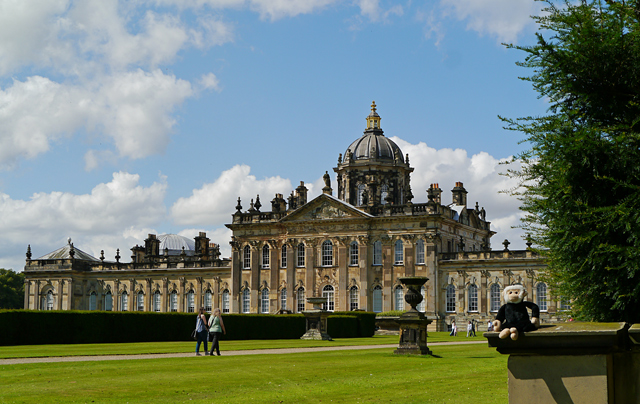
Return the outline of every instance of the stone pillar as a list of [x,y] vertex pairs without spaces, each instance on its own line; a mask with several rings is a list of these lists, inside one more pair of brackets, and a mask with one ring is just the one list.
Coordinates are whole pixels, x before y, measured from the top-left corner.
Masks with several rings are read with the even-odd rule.
[[439,277],[437,273],[437,246],[431,237],[425,244],[425,262],[427,266],[426,276],[432,281],[426,283],[427,291],[427,300],[425,304],[425,312],[430,313],[437,314],[438,304],[437,304],[440,294]]
[[407,241],[403,240],[403,256],[404,272],[404,276],[415,276],[415,258],[414,237],[410,236]]
[[373,308],[370,302],[369,296],[370,294],[370,286],[373,281],[373,271],[369,271],[369,241],[367,237],[359,237],[359,278],[360,282],[359,299],[359,308],[369,311],[372,311]]
[[[335,311],[349,311],[349,306],[348,301],[349,296],[348,283],[348,269],[349,259],[348,255],[349,245],[349,240],[343,237],[338,240],[337,250],[337,256],[338,276],[338,289],[335,293],[336,302],[335,307]],[[334,261],[334,267],[336,264]]]
[[[315,272],[314,267],[316,263],[316,256],[315,252],[316,240],[314,239],[305,239],[305,286],[306,298],[312,297],[316,297],[315,288]],[[305,307],[306,309],[306,302]]]
[[478,310],[480,314],[490,317],[490,312],[488,304],[488,283],[490,276],[489,271],[485,270],[481,270],[481,275],[479,297],[479,305]]
[[26,278],[23,282],[24,286],[24,293],[23,308],[28,310],[33,308],[29,306],[30,284],[32,283],[28,280]]
[[634,337],[635,332],[640,333],[640,327],[635,325],[630,329],[623,323],[591,323],[570,322],[549,326],[544,326],[536,331],[525,333],[516,342],[509,339],[500,340],[496,332],[485,333],[491,347],[496,347],[499,353],[510,355],[507,362],[508,374],[509,403],[527,404],[532,403],[603,403],[607,404],[640,403],[638,388],[640,384],[640,351]]
[[295,312],[296,306],[295,296],[296,278],[295,279],[296,270],[295,270],[297,263],[296,264],[297,252],[297,243],[291,239],[287,248],[287,255],[286,278],[288,292],[287,297],[287,308],[293,312]]
[[185,294],[186,278],[184,277],[180,277],[179,280],[179,286],[178,307],[178,312],[186,312],[186,308],[185,301],[186,297]]
[[250,313],[258,313],[259,303],[260,274],[261,259],[262,251],[258,246],[257,242],[253,241],[251,243],[251,279],[249,284],[250,288]]
[[200,308],[204,306],[203,301],[204,303],[203,296],[203,282],[204,282],[202,277],[197,277],[196,280],[196,287],[195,306],[196,306],[194,310],[197,314]]
[[151,278],[147,278],[146,281],[146,290],[145,295],[146,293],[145,299],[146,297],[145,306],[145,311],[149,312],[153,311],[153,304],[152,285],[153,281]]
[[387,238],[382,240],[382,262],[383,266],[382,271],[383,277],[381,281],[383,289],[383,311],[390,311],[393,307],[392,303],[393,293],[392,287],[393,285],[393,279],[394,259],[393,242],[391,239]]
[[242,276],[242,261],[241,248],[239,243],[235,241],[230,242],[232,248],[231,267],[230,294],[230,313],[240,313],[240,288]]
[[35,288],[34,293],[34,310],[40,310],[41,308],[41,303],[40,294],[41,290],[40,285],[41,281],[37,279],[34,283]]
[[269,280],[269,313],[275,313],[278,309],[278,289],[280,278],[280,272],[279,255],[280,251],[277,247],[277,245],[274,240],[269,243],[269,261],[270,265]]
[[162,280],[163,284],[163,288],[162,292],[163,296],[162,300],[161,309],[162,312],[169,312],[170,310],[169,305],[169,301],[170,297],[168,291],[168,289],[169,281],[167,277],[163,277]]

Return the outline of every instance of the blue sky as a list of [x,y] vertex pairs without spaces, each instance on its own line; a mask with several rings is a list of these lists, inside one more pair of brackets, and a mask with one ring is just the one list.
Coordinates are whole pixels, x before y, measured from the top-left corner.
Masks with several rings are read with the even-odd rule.
[[338,154],[362,134],[372,99],[377,103],[383,130],[410,156],[414,202],[425,202],[427,184],[439,182],[447,204],[455,181],[465,182],[471,207],[477,200],[498,233],[492,241],[496,250],[507,237],[515,249],[524,247],[518,225],[518,200],[498,192],[516,185],[498,174],[506,169],[498,163],[523,149],[520,134],[503,130],[498,115],[516,117],[544,114],[547,106],[521,77],[531,73],[514,64],[525,56],[520,51],[508,50],[500,43],[532,44],[536,27],[528,16],[539,13],[540,4],[531,0],[347,1],[335,0],[164,0],[128,2],[124,1],[3,1],[0,7],[0,267],[22,270],[27,243],[36,257],[58,248],[71,236],[76,247],[98,256],[103,248],[108,260],[118,247],[124,257],[150,233],[177,233],[191,237],[204,230],[228,255],[230,234],[223,224],[229,223],[239,195],[246,209],[257,193],[266,207],[276,192],[287,195],[303,180],[314,197],[320,192],[322,175],[336,165]]

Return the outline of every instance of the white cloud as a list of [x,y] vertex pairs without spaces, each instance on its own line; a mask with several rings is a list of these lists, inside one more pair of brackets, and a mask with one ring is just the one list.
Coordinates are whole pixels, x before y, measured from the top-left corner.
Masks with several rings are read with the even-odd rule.
[[421,142],[415,145],[396,137],[391,137],[405,153],[409,154],[411,166],[415,169],[411,176],[411,184],[415,203],[427,201],[426,191],[432,183],[438,183],[443,192],[442,197],[442,203],[446,205],[452,202],[450,190],[454,188],[455,182],[463,182],[465,188],[468,192],[468,207],[474,207],[477,200],[480,207],[484,207],[487,213],[487,220],[492,223],[492,230],[499,232],[493,239],[492,249],[501,249],[500,243],[507,237],[513,244],[509,248],[518,249],[525,248],[521,237],[522,231],[510,227],[519,225],[523,213],[519,210],[520,202],[517,198],[501,192],[517,186],[517,181],[501,175],[507,168],[500,164],[508,159],[497,159],[484,151],[469,157],[466,151],[461,149],[434,149]]
[[251,199],[255,199],[258,194],[264,211],[271,211],[271,206],[270,202],[276,193],[285,193],[292,189],[290,180],[279,177],[271,177],[260,180],[250,174],[250,167],[246,165],[237,165],[225,171],[212,183],[205,184],[200,189],[195,189],[190,197],[178,199],[171,208],[171,216],[175,223],[182,225],[217,225],[230,222],[237,203],[237,197],[241,198],[243,208],[245,212],[249,207]]
[[200,86],[204,89],[211,89],[215,91],[220,92],[221,90],[218,78],[212,73],[207,73],[209,74],[202,75],[199,81]]
[[534,27],[534,23],[530,16],[539,14],[541,7],[533,0],[439,0],[446,13],[451,12],[460,20],[467,20],[467,29],[473,30],[482,35],[488,35],[494,37],[500,42],[516,42],[520,34],[526,29]]
[[[139,175],[122,172],[115,172],[110,182],[96,185],[89,194],[76,195],[64,192],[36,193],[28,200],[16,200],[6,194],[0,193],[0,226],[3,230],[0,234],[0,255],[6,260],[16,256],[16,251],[25,252],[27,244],[34,246],[34,258],[51,251],[63,245],[68,237],[72,237],[76,246],[94,255],[99,253],[100,249],[116,248],[130,248],[134,242],[139,244],[141,235],[146,233],[150,227],[162,221],[166,211],[164,201],[167,185],[163,178],[147,187],[139,186]],[[129,253],[125,252],[124,257],[128,260]],[[14,269],[22,268],[13,264]]]
[[[0,166],[12,166],[20,158],[32,158],[47,151],[51,142],[62,137],[68,137],[80,129],[99,130],[112,139],[120,157],[137,159],[164,152],[175,122],[171,114],[185,99],[193,95],[193,90],[189,82],[164,74],[159,70],[148,72],[139,70],[106,77],[99,86],[87,87],[56,83],[45,77],[35,76],[27,78],[24,82],[16,81],[4,91],[0,88]],[[85,161],[88,168],[94,168],[98,161],[95,155],[87,155]]]

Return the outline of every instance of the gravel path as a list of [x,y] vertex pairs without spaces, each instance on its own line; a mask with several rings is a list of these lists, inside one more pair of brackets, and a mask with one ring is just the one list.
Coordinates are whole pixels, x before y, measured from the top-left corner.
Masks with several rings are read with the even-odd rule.
[[[114,355],[92,356],[45,357],[25,358],[0,359],[0,365],[26,364],[37,363],[66,362],[95,361],[125,360],[170,358],[195,357],[194,352],[188,353],[151,354],[129,355]],[[295,348],[250,350],[222,351],[223,356],[235,356],[265,354],[281,354],[332,351],[351,350],[361,350],[387,348],[391,349],[397,347],[397,344],[385,344],[382,345],[342,346],[329,347]],[[439,342],[429,343],[428,346],[472,344],[487,344],[487,341],[455,341],[453,342]],[[205,357],[203,353],[202,357]]]

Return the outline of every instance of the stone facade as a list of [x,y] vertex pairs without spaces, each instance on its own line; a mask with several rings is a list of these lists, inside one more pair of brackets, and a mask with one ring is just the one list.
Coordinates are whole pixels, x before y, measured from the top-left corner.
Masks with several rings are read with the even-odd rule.
[[[231,259],[219,259],[218,249],[202,233],[182,252],[164,250],[158,236],[150,235],[143,246],[133,246],[131,263],[109,262],[89,256],[74,257],[63,250],[58,258],[50,255],[32,261],[28,251],[25,269],[25,307],[32,309],[122,309],[122,293],[129,294],[127,310],[188,311],[194,307],[213,305],[234,313],[258,313],[299,312],[309,308],[306,297],[326,296],[329,311],[364,310],[378,312],[404,308],[403,291],[398,278],[402,276],[425,276],[430,278],[423,291],[424,303],[421,309],[433,319],[431,329],[445,330],[455,317],[460,331],[469,319],[477,320],[483,328],[501,305],[501,290],[508,285],[521,282],[527,288],[529,299],[542,305],[542,322],[555,321],[561,312],[546,286],[538,279],[545,261],[528,250],[510,251],[506,240],[502,251],[491,251],[493,232],[485,210],[477,202],[470,208],[463,182],[456,182],[451,190],[451,204],[444,204],[440,185],[434,182],[427,190],[427,203],[415,203],[410,178],[413,168],[398,146],[384,135],[374,102],[363,135],[349,145],[335,167],[337,190],[335,197],[328,171],[324,176],[325,185],[321,195],[308,202],[308,191],[303,182],[286,198],[277,193],[264,212],[258,195],[244,211],[240,197],[228,228],[233,231]],[[115,303],[109,305],[105,300],[110,292]]]

